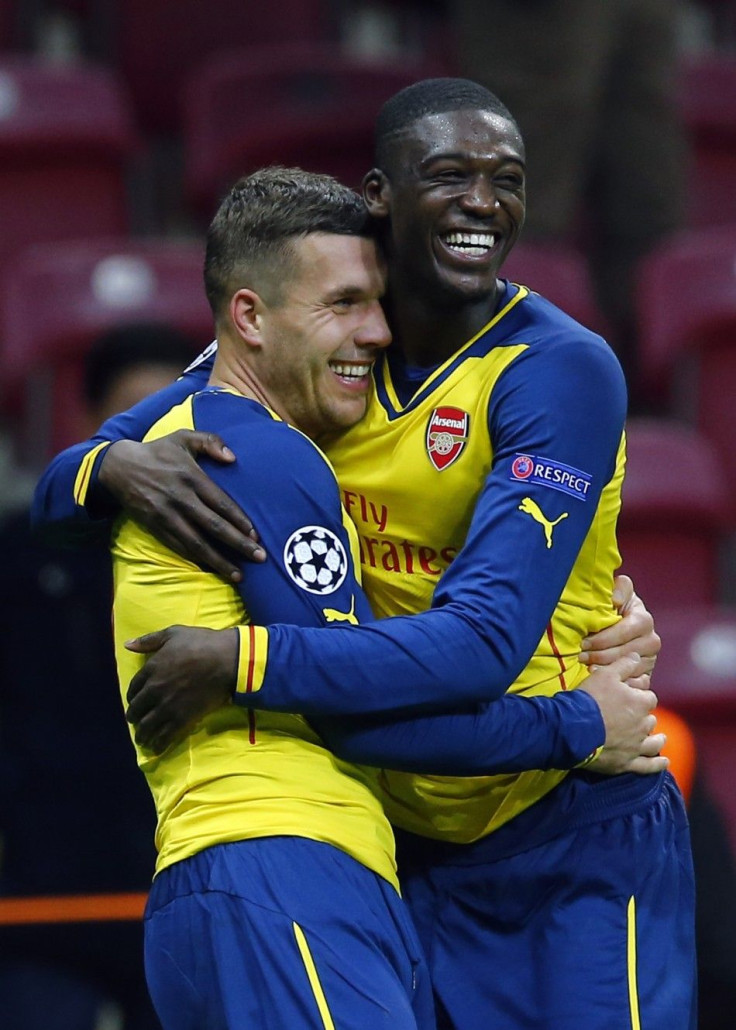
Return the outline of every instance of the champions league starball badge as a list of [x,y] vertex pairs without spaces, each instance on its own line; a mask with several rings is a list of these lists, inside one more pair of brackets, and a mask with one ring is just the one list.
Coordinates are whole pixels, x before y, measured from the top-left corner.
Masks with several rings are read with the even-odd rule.
[[306,526],[295,531],[288,539],[283,552],[284,565],[290,577],[300,588],[317,595],[324,595],[332,593],[340,587],[346,578],[348,567],[348,559],[342,543],[336,535],[324,527]]

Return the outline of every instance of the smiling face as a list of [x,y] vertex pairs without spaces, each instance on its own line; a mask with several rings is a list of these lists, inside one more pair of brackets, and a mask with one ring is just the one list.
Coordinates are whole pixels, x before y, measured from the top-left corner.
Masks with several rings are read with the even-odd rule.
[[384,168],[370,172],[363,184],[366,203],[373,217],[388,220],[386,242],[392,289],[408,286],[421,289],[423,298],[444,303],[474,302],[495,295],[496,278],[523,225],[525,210],[525,167],[523,142],[515,125],[499,113],[474,109],[462,109],[420,117],[396,134],[389,146],[389,156]]
[[262,354],[259,376],[270,397],[276,401],[279,414],[313,439],[352,426],[364,416],[372,383],[371,370],[379,351],[387,346],[391,338],[380,302],[385,286],[385,275],[373,240],[359,236],[312,233],[293,242],[294,272],[283,285],[278,301],[264,306],[260,314]]

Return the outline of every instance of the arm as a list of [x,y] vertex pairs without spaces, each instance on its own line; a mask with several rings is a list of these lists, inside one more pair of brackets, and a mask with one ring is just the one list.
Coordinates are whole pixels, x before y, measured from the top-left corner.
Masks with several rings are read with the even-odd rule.
[[[390,721],[380,718],[319,719],[319,731],[332,751],[350,762],[435,775],[472,776],[525,771],[529,769],[568,769],[595,762],[595,772],[610,774],[625,772],[646,773],[660,772],[670,764],[660,753],[665,743],[665,735],[653,732],[657,721],[652,711],[658,700],[648,688],[649,676],[631,678],[636,670],[638,655],[629,655],[593,672],[582,688],[548,697],[526,697],[511,695],[469,711],[426,716],[395,717]],[[581,742],[593,740],[591,718],[597,712],[604,730],[603,744],[588,752]],[[632,729],[640,746],[632,748]],[[633,700],[634,710],[627,710]]]
[[31,512],[32,528],[44,535],[68,543],[82,542],[91,535],[106,539],[109,529],[108,520],[120,510],[112,495],[106,492],[98,480],[103,457],[107,456],[111,445],[118,441],[142,441],[149,428],[171,408],[206,383],[211,367],[211,361],[198,364],[169,386],[146,398],[129,410],[118,414],[107,420],[92,438],[68,448],[55,457],[44,472],[35,490]]
[[[253,657],[258,674],[249,694],[238,699],[254,707],[301,711],[304,715],[373,713],[490,701],[502,695],[529,660],[543,634],[589,528],[602,488],[612,475],[625,414],[625,389],[617,362],[607,347],[580,348],[568,340],[564,348],[537,350],[528,362],[524,354],[508,368],[495,392],[490,417],[494,442],[494,465],[478,501],[465,546],[439,582],[431,610],[418,616],[390,618],[360,629],[337,627],[331,634],[279,625],[269,627],[255,642]],[[552,455],[556,461],[586,472],[590,483],[584,498],[572,498],[543,484],[514,480],[510,471],[517,453]],[[523,508],[528,497],[551,519],[565,519],[555,530],[554,547],[548,547],[541,526]],[[295,667],[303,671],[298,678],[291,673]],[[262,622],[254,604],[254,620]]]
[[108,539],[111,519],[124,507],[173,550],[229,579],[240,575],[234,563],[212,540],[257,562],[265,558],[249,519],[201,471],[195,457],[203,453],[218,461],[233,462],[233,455],[214,434],[183,432],[146,444],[140,443],[152,425],[168,410],[205,384],[212,367],[212,345],[176,382],[105,422],[91,439],[67,449],[52,461],[37,484],[30,516],[34,530],[51,543],[70,546]]

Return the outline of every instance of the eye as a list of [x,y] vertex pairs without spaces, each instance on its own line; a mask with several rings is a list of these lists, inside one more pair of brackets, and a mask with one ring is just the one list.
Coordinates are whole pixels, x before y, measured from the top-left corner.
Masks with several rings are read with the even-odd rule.
[[494,184],[499,188],[511,191],[518,191],[524,187],[524,178],[520,173],[506,172],[494,178]]
[[348,311],[356,304],[355,298],[351,297],[342,297],[335,300],[332,305],[335,310],[342,312]]
[[455,183],[463,180],[465,177],[464,173],[459,168],[448,168],[434,172],[431,178],[435,181],[441,183]]

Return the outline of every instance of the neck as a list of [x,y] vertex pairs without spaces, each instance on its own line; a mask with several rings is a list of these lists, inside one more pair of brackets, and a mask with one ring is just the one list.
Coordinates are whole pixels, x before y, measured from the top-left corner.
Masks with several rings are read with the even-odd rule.
[[461,348],[491,320],[496,310],[499,290],[497,286],[492,295],[475,301],[448,304],[433,300],[428,303],[416,293],[408,291],[398,291],[387,298],[386,308],[394,342],[401,350],[407,363],[411,365],[431,367],[444,362]]
[[218,336],[218,348],[209,381],[209,386],[231,389],[245,397],[256,401],[269,408],[285,421],[289,421],[286,412],[282,411],[278,398],[269,391],[260,380],[255,370],[246,363],[236,348],[231,348],[227,340]]

